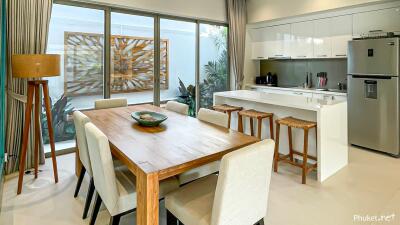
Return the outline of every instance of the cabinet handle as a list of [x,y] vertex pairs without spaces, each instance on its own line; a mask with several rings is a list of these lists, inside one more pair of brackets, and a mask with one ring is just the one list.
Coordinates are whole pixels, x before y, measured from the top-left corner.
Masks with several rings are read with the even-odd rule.
[[303,95],[303,93],[301,92],[293,92],[294,94],[299,95]]
[[265,57],[259,57],[261,56],[257,57],[259,59],[263,59]]
[[303,58],[308,57],[304,55],[301,55],[296,57]]
[[369,33],[383,32],[383,30],[370,30]]
[[317,57],[327,57],[327,55],[317,55]]
[[278,57],[280,56],[284,56],[282,55],[273,55]]
[[346,54],[336,54],[335,56],[339,57],[348,56]]

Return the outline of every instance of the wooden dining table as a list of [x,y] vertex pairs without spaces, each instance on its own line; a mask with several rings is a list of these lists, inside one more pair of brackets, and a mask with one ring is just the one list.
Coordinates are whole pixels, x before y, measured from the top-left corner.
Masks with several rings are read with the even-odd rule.
[[[221,159],[223,155],[243,147],[258,142],[257,138],[222,127],[211,124],[152,105],[136,105],[125,107],[87,111],[83,113],[90,118],[91,122],[101,130],[108,138],[113,156],[119,159],[136,177],[137,205],[137,225],[159,225],[159,182],[163,180],[189,170]],[[150,111],[165,114],[169,118],[157,127],[142,127],[131,117],[131,113],[136,111]]]

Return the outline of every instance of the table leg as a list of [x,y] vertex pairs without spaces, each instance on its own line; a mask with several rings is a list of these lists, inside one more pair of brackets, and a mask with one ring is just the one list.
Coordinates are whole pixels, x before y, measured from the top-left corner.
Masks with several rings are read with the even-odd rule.
[[159,225],[159,185],[158,174],[147,174],[141,171],[139,171],[136,177],[137,199],[137,220],[136,225]]

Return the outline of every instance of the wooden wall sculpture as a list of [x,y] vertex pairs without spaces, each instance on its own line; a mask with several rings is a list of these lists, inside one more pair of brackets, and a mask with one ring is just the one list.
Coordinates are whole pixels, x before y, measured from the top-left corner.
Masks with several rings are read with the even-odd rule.
[[[103,35],[99,34],[75,32],[65,32],[64,39],[65,56],[64,57],[64,77],[65,81],[64,86],[65,96],[98,95],[103,93]],[[154,63],[154,42],[153,38],[113,35],[111,37],[111,93],[121,93],[143,91],[153,89],[154,85],[153,65]],[[163,39],[161,42],[161,57],[160,80],[161,89],[168,89],[168,40]]]

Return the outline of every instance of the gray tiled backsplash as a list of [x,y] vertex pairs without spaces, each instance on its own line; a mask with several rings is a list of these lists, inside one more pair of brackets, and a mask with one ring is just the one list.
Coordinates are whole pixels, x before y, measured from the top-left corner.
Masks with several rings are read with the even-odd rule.
[[308,59],[304,60],[264,60],[260,62],[260,71],[261,75],[265,75],[269,72],[273,73],[277,73],[278,77],[278,86],[299,86],[305,83],[307,71],[313,73],[313,87],[316,87],[317,83],[317,78],[316,76],[318,72],[326,72],[328,76],[327,88],[338,88],[337,84],[340,82],[343,83],[347,83],[346,77],[347,69],[347,59]]

